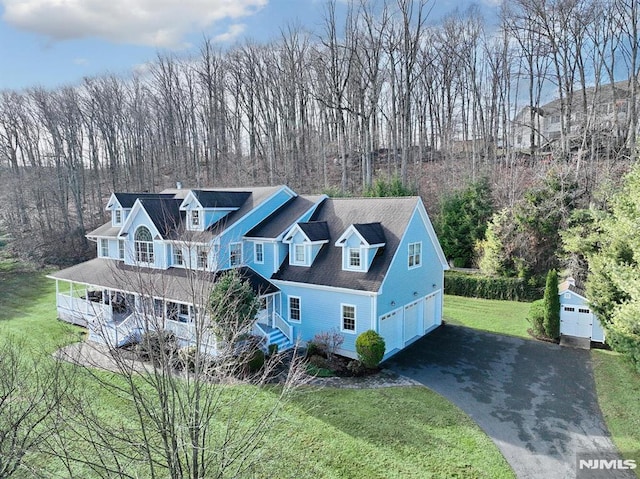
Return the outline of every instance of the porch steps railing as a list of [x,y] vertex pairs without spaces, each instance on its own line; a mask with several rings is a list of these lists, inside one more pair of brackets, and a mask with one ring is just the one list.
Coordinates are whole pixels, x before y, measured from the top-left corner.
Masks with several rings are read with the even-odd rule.
[[283,351],[288,349],[293,346],[292,342],[285,336],[281,330],[276,329],[268,333],[268,345],[275,344],[278,346],[278,351]]

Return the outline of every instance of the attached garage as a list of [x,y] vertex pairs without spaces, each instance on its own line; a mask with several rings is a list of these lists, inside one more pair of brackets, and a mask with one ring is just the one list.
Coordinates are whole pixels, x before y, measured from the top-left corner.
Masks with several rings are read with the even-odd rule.
[[604,331],[596,315],[592,312],[585,295],[584,290],[576,284],[572,278],[569,278],[559,286],[560,304],[560,331],[561,335],[584,338],[588,338],[592,341],[599,342],[604,342],[605,338]]
[[417,339],[440,324],[440,317],[441,293],[437,292],[428,296],[407,304],[379,317],[379,333],[384,337],[387,352],[401,349]]

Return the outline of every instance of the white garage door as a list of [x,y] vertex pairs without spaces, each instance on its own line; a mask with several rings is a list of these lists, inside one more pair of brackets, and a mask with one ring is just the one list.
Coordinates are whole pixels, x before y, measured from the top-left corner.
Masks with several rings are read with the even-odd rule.
[[566,306],[561,306],[561,313],[560,317],[561,321],[560,332],[565,335],[586,338],[591,338],[592,334],[592,328],[594,317],[590,310],[586,307],[572,306],[564,305]]
[[422,331],[421,332],[419,313],[419,302],[416,302],[409,305],[405,306],[404,311],[404,342],[408,341],[415,337],[420,335]]
[[384,337],[387,352],[397,349],[402,348],[403,344],[402,331],[403,331],[402,316],[402,310],[399,309],[380,317],[380,334]]
[[436,321],[437,294],[435,294],[425,298],[424,311],[424,331],[428,330],[435,325]]

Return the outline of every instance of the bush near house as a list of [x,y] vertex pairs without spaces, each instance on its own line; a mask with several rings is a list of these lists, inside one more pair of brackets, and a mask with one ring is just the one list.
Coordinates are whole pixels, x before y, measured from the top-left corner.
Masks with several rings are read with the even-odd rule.
[[531,301],[540,297],[540,289],[521,278],[496,277],[477,274],[462,273],[453,271],[449,271],[445,273],[444,286],[446,294],[468,297],[497,300],[520,301]]
[[368,330],[358,336],[355,343],[357,355],[362,364],[369,369],[373,369],[377,368],[384,355],[386,346],[383,337],[373,330]]
[[542,337],[546,335],[544,327],[544,323],[545,309],[544,302],[541,298],[531,303],[527,319],[531,325],[531,332],[533,336],[538,337]]

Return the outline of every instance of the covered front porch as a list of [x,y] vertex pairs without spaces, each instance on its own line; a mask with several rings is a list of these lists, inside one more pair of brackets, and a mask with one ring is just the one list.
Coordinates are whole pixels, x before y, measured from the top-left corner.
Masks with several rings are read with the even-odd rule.
[[[211,329],[205,309],[193,305],[206,304],[209,289],[215,280],[215,275],[210,276],[208,285],[200,285],[199,294],[194,294],[194,282],[182,271],[169,271],[145,272],[150,278],[140,278],[141,271],[122,267],[114,270],[114,264],[103,264],[110,260],[98,259],[87,262],[93,264],[91,281],[82,281],[89,270],[84,263],[50,275],[56,282],[56,304],[58,317],[62,320],[88,328],[88,339],[115,348],[139,342],[143,332],[163,329],[173,332],[182,346],[196,345],[214,355],[217,349],[216,338]],[[249,280],[256,291],[261,291],[260,306],[252,332],[264,338],[265,349],[271,344],[277,344],[280,351],[293,345],[293,328],[281,317],[281,302],[279,289],[256,284],[264,279],[260,277]],[[130,291],[135,280],[145,285],[145,295]]]

